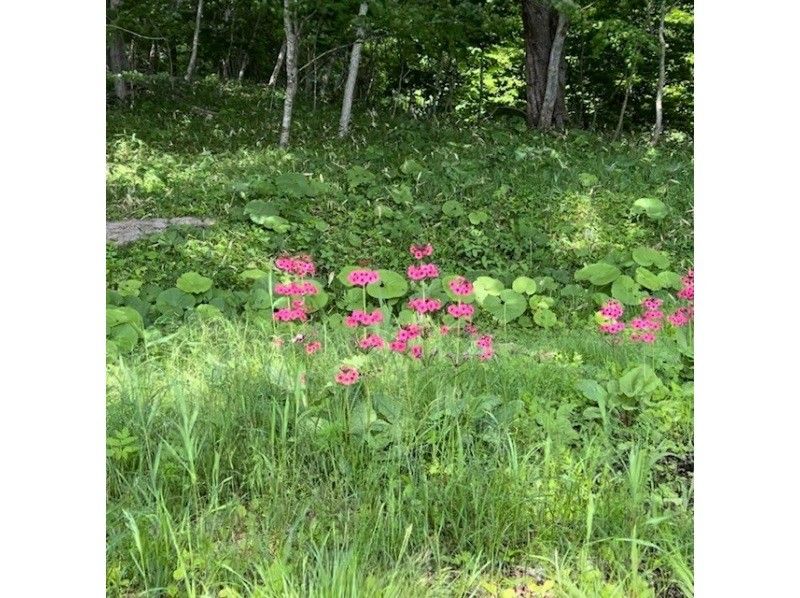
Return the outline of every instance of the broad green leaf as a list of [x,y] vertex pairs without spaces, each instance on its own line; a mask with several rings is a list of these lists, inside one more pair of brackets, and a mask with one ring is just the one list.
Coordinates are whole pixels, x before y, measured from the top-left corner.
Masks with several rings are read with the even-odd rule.
[[185,310],[191,308],[195,305],[195,299],[192,295],[174,287],[163,291],[156,297],[156,307],[163,315],[182,315]]
[[639,305],[646,294],[641,289],[634,279],[626,275],[622,275],[612,283],[611,290],[611,296],[626,305]]
[[535,281],[531,278],[523,276],[520,276],[513,281],[512,286],[513,290],[519,293],[523,293],[529,295],[534,295],[537,291],[537,285]]
[[661,381],[652,369],[646,365],[639,365],[627,371],[619,380],[619,386],[621,391],[627,396],[631,398],[645,396],[651,394],[662,385]]
[[596,185],[600,181],[596,175],[589,173],[583,172],[578,175],[579,181],[583,187],[591,187]]
[[577,281],[587,280],[592,284],[598,286],[603,286],[613,282],[617,278],[621,275],[620,269],[614,265],[603,262],[599,262],[585,266],[576,272],[574,276]]
[[667,271],[663,271],[658,274],[658,278],[663,288],[669,288],[679,290],[682,286],[681,276],[675,272]]
[[442,211],[446,216],[453,217],[458,217],[464,214],[464,209],[461,203],[456,200],[447,200],[442,206]]
[[248,269],[239,274],[239,277],[244,280],[258,280],[267,277],[268,273],[259,269]]
[[489,216],[486,212],[481,210],[482,211],[474,211],[469,213],[468,218],[472,225],[477,225],[482,224],[488,220]]
[[378,299],[389,299],[402,297],[408,292],[408,284],[404,276],[390,270],[378,269],[379,278],[379,282],[368,284],[366,287],[367,294]]
[[200,304],[195,307],[195,313],[202,319],[206,320],[210,320],[219,318],[223,317],[222,311],[216,306],[212,304]]
[[662,219],[668,214],[668,209],[664,202],[656,198],[647,197],[645,198],[640,198],[634,202],[632,210],[634,214],[645,214],[650,218],[656,220]]
[[538,308],[533,315],[533,319],[536,324],[544,328],[551,328],[558,322],[555,313],[546,308]]
[[527,307],[526,299],[519,293],[510,289],[505,289],[500,292],[498,296],[489,295],[483,300],[482,307],[487,311],[502,324],[506,324],[514,320],[523,314]]
[[482,304],[485,298],[490,295],[495,296],[499,296],[504,287],[502,282],[493,278],[485,276],[480,276],[474,281],[473,286],[475,296],[478,303]]
[[662,286],[661,280],[652,272],[646,268],[640,266],[636,271],[636,282],[637,282],[644,287],[653,291],[660,290]]
[[632,252],[633,260],[638,264],[645,267],[653,265],[661,269],[666,268],[669,264],[669,258],[663,252],[647,247],[637,247]]
[[129,279],[119,283],[118,287],[118,291],[122,296],[127,297],[134,297],[138,296],[143,283],[139,280]]
[[576,388],[589,400],[599,405],[605,402],[607,395],[607,391],[597,381],[590,379],[581,379],[576,384]]
[[200,294],[209,290],[213,284],[213,280],[204,276],[203,276],[196,272],[188,272],[181,275],[178,279],[176,285],[178,289],[185,292],[195,294]]

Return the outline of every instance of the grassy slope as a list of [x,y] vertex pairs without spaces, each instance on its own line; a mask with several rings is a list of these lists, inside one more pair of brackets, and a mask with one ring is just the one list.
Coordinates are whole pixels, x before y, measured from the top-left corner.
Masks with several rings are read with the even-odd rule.
[[499,358],[485,365],[474,361],[455,369],[440,359],[417,365],[395,355],[374,357],[362,365],[363,382],[348,390],[329,383],[346,345],[331,338],[326,351],[311,358],[269,345],[263,332],[224,322],[207,328],[188,327],[144,355],[109,366],[108,435],[129,431],[132,454],[108,459],[110,588],[156,589],[171,585],[195,596],[231,587],[244,595],[355,596],[466,595],[486,582],[500,588],[534,581],[515,571],[530,568],[553,582],[559,595],[577,587],[586,595],[643,595],[688,581],[681,568],[692,562],[691,478],[680,476],[670,455],[691,451],[691,394],[677,386],[659,395],[627,427],[614,417],[606,425],[582,415],[587,403],[575,390],[575,381],[608,368],[622,368],[641,359],[633,349],[613,351],[598,338],[575,333],[538,336],[498,347]]

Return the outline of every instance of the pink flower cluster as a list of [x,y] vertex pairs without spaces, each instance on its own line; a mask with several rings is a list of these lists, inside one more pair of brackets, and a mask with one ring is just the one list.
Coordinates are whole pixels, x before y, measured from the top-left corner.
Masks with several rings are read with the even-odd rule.
[[296,282],[277,284],[275,287],[275,293],[279,295],[288,296],[297,296],[314,295],[318,293],[316,286],[309,281],[299,281],[301,282]]
[[429,298],[428,299],[422,298],[415,298],[410,300],[408,304],[411,309],[421,315],[438,311],[442,306],[441,302],[437,299]]
[[344,322],[347,327],[353,328],[360,325],[365,326],[370,326],[379,324],[383,322],[384,316],[380,309],[376,309],[371,313],[360,310],[354,310],[350,315],[346,317]]
[[336,374],[335,379],[337,383],[348,386],[354,384],[358,381],[360,376],[358,371],[355,367],[349,366],[341,366],[339,372]]
[[667,317],[668,322],[675,327],[682,327],[688,325],[691,321],[694,313],[690,307],[682,307],[677,309],[674,313]]
[[380,348],[384,348],[386,344],[383,338],[377,334],[371,334],[359,340],[358,344],[361,349]]
[[431,263],[426,264],[422,264],[414,265],[410,265],[407,270],[408,278],[414,281],[420,281],[429,278],[435,278],[439,276],[438,265]]
[[432,245],[428,243],[429,244],[417,246],[412,244],[409,249],[412,256],[417,260],[421,260],[433,254],[434,250]]
[[306,321],[307,315],[302,300],[297,300],[292,302],[291,307],[285,308],[281,308],[275,311],[273,315],[273,319],[280,322],[302,321]]
[[275,259],[275,266],[281,271],[299,276],[313,276],[315,273],[315,266],[309,256],[296,256],[294,257],[286,256]]
[[493,343],[493,338],[489,335],[483,335],[475,341],[475,346],[482,350],[479,355],[479,360],[486,361],[492,358],[494,354]]
[[353,285],[364,286],[373,283],[378,282],[380,277],[378,271],[366,270],[354,270],[348,274],[347,281]]
[[470,304],[464,303],[458,304],[452,304],[447,307],[447,312],[453,317],[457,319],[461,318],[465,318],[467,319],[472,317],[474,313],[474,306]]
[[681,280],[683,286],[677,294],[678,298],[693,302],[694,298],[694,278],[693,269],[690,269],[687,273]]
[[473,291],[473,286],[471,282],[462,276],[459,276],[450,281],[449,287],[454,294],[458,296],[466,296],[470,295]]
[[313,341],[305,344],[305,350],[308,355],[312,355],[322,348],[322,344],[318,341]]

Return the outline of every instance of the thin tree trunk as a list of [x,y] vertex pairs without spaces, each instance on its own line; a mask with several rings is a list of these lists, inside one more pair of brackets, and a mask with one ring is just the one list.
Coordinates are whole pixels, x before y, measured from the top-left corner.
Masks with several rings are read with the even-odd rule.
[[557,27],[553,39],[549,58],[546,85],[540,116],[539,127],[544,130],[548,130],[552,128],[553,124],[553,115],[557,97],[560,87],[560,74],[562,57],[567,28],[567,18],[563,13],[559,13]]
[[319,95],[320,97],[320,101],[325,102],[327,98],[327,94],[330,77],[331,73],[335,60],[335,56],[331,56],[328,60],[322,72]]
[[630,81],[626,87],[622,105],[620,112],[618,121],[616,129],[613,138],[614,142],[620,137],[623,127],[624,117],[626,110],[628,101],[632,86]]
[[358,72],[364,35],[365,34],[364,19],[367,13],[368,7],[368,1],[362,1],[360,5],[358,14],[359,22],[356,32],[356,39],[352,48],[350,59],[349,69],[344,91],[342,107],[339,126],[338,137],[343,138],[348,135],[351,115],[353,98]]
[[157,72],[159,60],[159,50],[158,45],[154,42],[152,42],[148,58],[149,69],[151,74],[153,74]]
[[238,81],[240,84],[243,80],[244,76],[249,60],[249,56],[246,52],[243,57],[238,75]]
[[190,58],[185,77],[185,81],[189,82],[193,76],[196,66],[197,55],[199,43],[199,38],[204,0],[198,0],[194,33]]
[[282,68],[285,59],[287,47],[285,39],[280,48],[276,63],[271,75],[268,83],[268,87],[273,87],[277,84],[277,79]]
[[652,142],[652,146],[656,145],[663,131],[663,94],[665,83],[665,63],[666,45],[664,32],[666,8],[662,7],[658,33],[660,50],[659,57],[659,72],[655,105],[656,114]]
[[279,141],[279,146],[284,147],[288,146],[290,135],[294,99],[297,89],[297,77],[298,73],[297,62],[297,26],[294,11],[295,4],[293,0],[283,0],[284,10],[284,26],[286,37],[286,63],[287,79]]
[[[129,88],[123,77],[122,73],[128,69],[125,44],[121,30],[115,29],[111,36],[109,51],[109,67],[114,77],[115,96],[121,101],[125,101],[129,95]],[[109,13],[112,17],[122,4],[122,0],[110,0],[109,7]]]

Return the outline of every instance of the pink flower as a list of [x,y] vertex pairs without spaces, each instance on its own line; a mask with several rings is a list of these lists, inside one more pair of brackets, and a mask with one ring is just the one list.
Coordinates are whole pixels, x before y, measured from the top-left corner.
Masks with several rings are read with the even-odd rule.
[[410,253],[415,259],[420,260],[433,254],[434,249],[432,245],[429,243],[423,246],[411,245],[409,249]]
[[380,336],[376,334],[372,334],[364,338],[359,341],[359,347],[363,349],[376,348],[383,348],[385,345],[385,341]]
[[275,264],[277,268],[285,272],[291,272],[293,267],[294,261],[292,258],[284,256],[276,259]]
[[654,297],[648,297],[643,300],[641,304],[645,309],[650,311],[654,311],[659,309],[663,303],[661,299]]
[[475,335],[478,331],[477,327],[473,324],[469,323],[465,325],[465,330],[471,335]]
[[322,348],[321,341],[314,341],[309,343],[305,345],[305,350],[308,355],[312,355]]
[[446,325],[442,325],[439,327],[439,331],[441,335],[446,335],[450,332],[450,328]]
[[364,286],[373,283],[378,282],[379,278],[379,275],[377,271],[367,270],[354,270],[348,274],[347,281],[353,285]]
[[607,318],[616,319],[620,318],[624,312],[624,308],[620,302],[612,299],[605,302],[601,308],[600,313]]
[[474,313],[474,308],[471,304],[464,303],[460,304],[452,304],[447,307],[447,311],[452,317],[457,318],[470,318]]
[[276,259],[275,264],[277,268],[285,272],[301,276],[313,275],[315,272],[315,267],[309,256],[301,256],[295,257],[283,256]]
[[411,309],[422,315],[426,313],[438,311],[441,307],[441,303],[439,300],[431,298],[427,299],[421,298],[415,298],[410,300],[408,304]]
[[435,264],[419,264],[417,265],[410,265],[407,270],[408,278],[414,281],[420,281],[426,278],[434,278],[440,275],[438,268]]
[[490,348],[486,348],[480,353],[479,358],[480,361],[487,361],[493,357],[494,353],[493,348],[489,347]]
[[400,353],[405,352],[407,345],[406,341],[399,339],[392,341],[389,345],[390,349],[395,352],[399,352]]
[[647,320],[660,320],[664,318],[663,312],[658,309],[650,309],[643,314],[643,318]]
[[693,301],[694,297],[694,290],[693,283],[686,285],[677,293],[677,297],[684,300]]
[[293,320],[305,321],[307,318],[305,311],[301,303],[300,305],[295,305],[291,308],[281,308],[275,311],[272,318],[277,321],[284,322],[295,321]]
[[351,385],[359,380],[359,373],[356,368],[349,366],[341,366],[340,369],[335,378],[336,382],[343,385]]
[[667,317],[669,323],[676,327],[682,327],[686,325],[691,321],[692,313],[690,309],[685,307],[677,309],[674,313]]
[[274,346],[279,348],[284,346],[284,341],[282,338],[278,337],[273,340],[273,344]]
[[470,295],[473,291],[473,286],[471,282],[462,276],[459,276],[450,281],[448,286],[453,293],[458,296],[466,296]]
[[634,318],[630,323],[631,327],[637,330],[645,330],[649,328],[649,322],[642,318]]
[[413,345],[410,350],[411,356],[415,359],[421,359],[421,358],[423,354],[423,349],[421,345]]
[[613,320],[602,324],[601,323],[600,328],[601,332],[612,335],[616,335],[623,331],[625,327],[625,323]]
[[654,343],[656,339],[656,335],[655,334],[651,332],[647,332],[640,335],[640,338],[641,342],[648,344],[652,344]]
[[493,345],[493,338],[489,335],[483,335],[476,340],[475,343],[477,347],[485,349],[491,349]]

